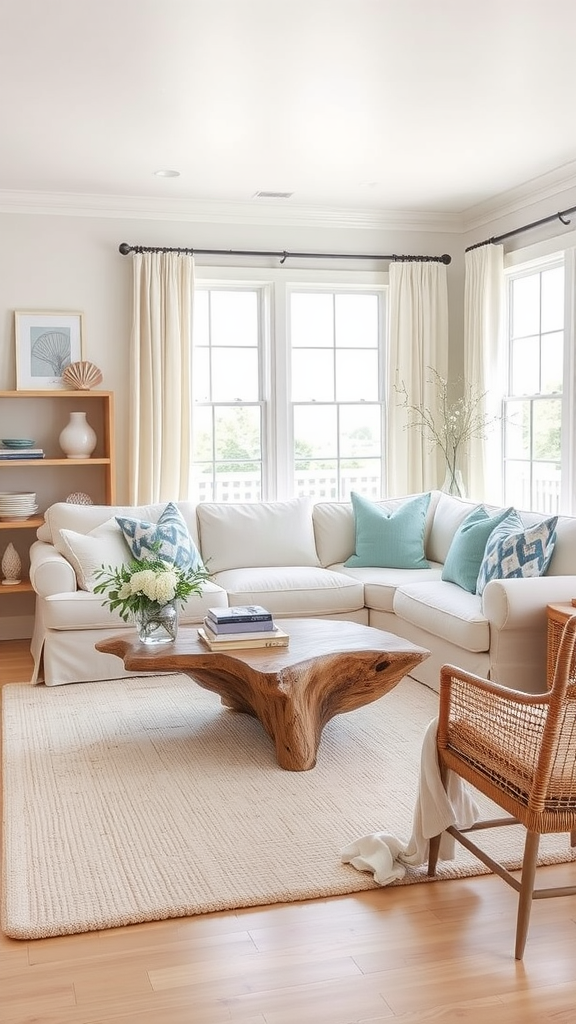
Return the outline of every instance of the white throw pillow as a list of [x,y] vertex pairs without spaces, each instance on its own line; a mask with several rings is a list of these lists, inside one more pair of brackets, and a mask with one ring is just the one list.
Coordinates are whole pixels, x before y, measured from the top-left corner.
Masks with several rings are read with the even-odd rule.
[[98,581],[94,574],[104,566],[110,566],[114,569],[123,564],[132,561],[132,555],[120,528],[115,519],[111,518],[87,534],[82,534],[66,529],[61,529],[62,553],[74,568],[80,589],[91,592]]

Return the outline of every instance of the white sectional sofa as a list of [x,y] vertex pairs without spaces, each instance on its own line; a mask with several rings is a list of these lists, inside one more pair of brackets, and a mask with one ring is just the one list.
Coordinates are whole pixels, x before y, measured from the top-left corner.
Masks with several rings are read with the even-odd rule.
[[[541,577],[491,580],[481,596],[441,577],[452,540],[467,517],[478,505],[432,490],[421,533],[427,568],[351,567],[344,564],[357,549],[357,525],[353,504],[295,499],[284,502],[233,504],[175,502],[212,576],[201,595],[192,595],[180,615],[181,624],[201,623],[208,607],[253,603],[264,605],[278,618],[314,616],[352,620],[390,631],[430,650],[432,655],[413,671],[416,679],[437,688],[440,665],[449,662],[529,693],[545,689],[546,659],[546,605],[576,597],[576,518],[559,517],[552,560]],[[129,516],[156,523],[166,504],[136,507],[85,506],[57,503],[48,509],[31,550],[30,578],[37,596],[35,628],[31,646],[35,667],[32,682],[44,681],[48,685],[119,677],[126,674],[119,659],[95,651],[94,644],[127,625],[90,590],[90,571],[109,562],[110,529],[115,529],[114,516]],[[391,516],[417,495],[373,503]],[[522,522],[529,527],[545,517],[532,513],[521,513]],[[70,536],[78,540],[77,551],[70,554]]]

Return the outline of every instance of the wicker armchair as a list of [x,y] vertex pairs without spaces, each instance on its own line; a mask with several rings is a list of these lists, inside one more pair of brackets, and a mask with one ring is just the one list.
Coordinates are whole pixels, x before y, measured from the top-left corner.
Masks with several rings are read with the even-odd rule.
[[[515,951],[515,959],[522,960],[528,931],[532,899],[576,894],[576,885],[534,890],[538,849],[541,834],[570,832],[572,846],[576,846],[576,677],[573,660],[576,631],[575,614],[566,624],[560,644],[552,686],[545,694],[526,694],[498,685],[449,665],[441,669],[440,704],[437,743],[440,768],[443,776],[451,769],[512,816],[478,822],[465,832],[451,826],[448,832],[519,893]],[[520,823],[527,829],[520,882],[470,839],[468,833],[476,830]],[[430,841],[428,875],[435,875],[440,842],[439,835]]]

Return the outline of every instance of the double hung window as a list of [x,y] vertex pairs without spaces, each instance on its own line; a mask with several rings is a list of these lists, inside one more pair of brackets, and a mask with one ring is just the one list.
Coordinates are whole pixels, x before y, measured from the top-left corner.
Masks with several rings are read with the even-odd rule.
[[383,481],[386,297],[384,275],[353,272],[334,273],[221,271],[205,270],[196,273],[193,333],[193,500],[252,501],[310,495],[314,500],[348,500],[352,489],[375,499],[382,495]]
[[563,411],[565,399],[565,270],[563,256],[556,256],[521,267],[515,267],[507,273],[507,385],[503,402],[503,489],[505,502],[519,508],[548,512],[558,512],[562,506],[562,481],[568,449],[563,443]]

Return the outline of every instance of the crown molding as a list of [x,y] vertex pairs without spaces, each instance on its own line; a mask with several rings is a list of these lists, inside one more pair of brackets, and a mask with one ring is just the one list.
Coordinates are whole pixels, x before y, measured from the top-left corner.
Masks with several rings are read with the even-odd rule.
[[[576,160],[545,174],[532,179],[513,189],[503,192],[487,201],[468,208],[463,214],[463,231],[474,231],[502,218],[515,214],[539,202],[555,199],[564,192],[576,188]],[[574,201],[568,204],[574,206]]]
[[235,203],[210,201],[200,202],[170,198],[0,190],[0,212],[21,214],[149,220],[172,220],[202,223],[215,223],[336,228],[368,230],[382,230],[461,233],[463,229],[461,214],[370,209],[308,207],[287,205],[285,201],[253,201],[249,203]]
[[14,190],[0,190],[0,212],[34,215],[173,221],[184,222],[287,226],[384,231],[445,233],[459,235],[478,230],[493,222],[521,211],[539,202],[555,199],[564,192],[576,188],[576,160],[460,212],[406,211],[371,208],[338,208],[290,205],[288,201],[254,200],[250,202],[199,201],[171,198]]

